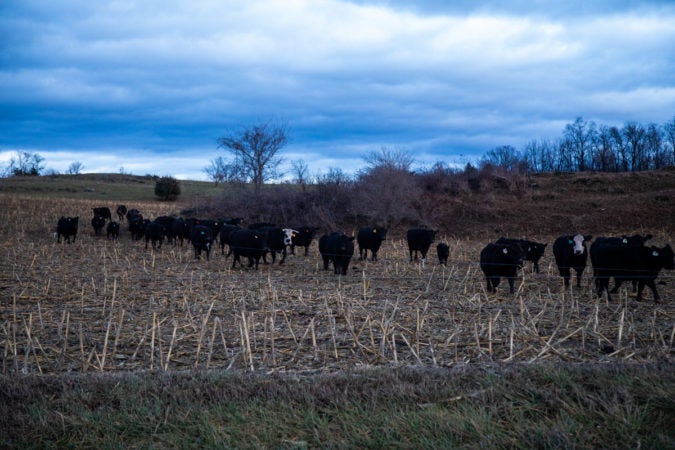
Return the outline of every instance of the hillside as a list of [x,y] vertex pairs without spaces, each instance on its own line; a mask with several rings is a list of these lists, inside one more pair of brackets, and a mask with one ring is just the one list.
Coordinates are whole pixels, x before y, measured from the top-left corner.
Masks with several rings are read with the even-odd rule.
[[[654,172],[624,173],[581,173],[537,174],[517,179],[493,176],[484,180],[480,189],[472,190],[465,187],[452,192],[446,192],[441,189],[423,194],[426,206],[421,219],[444,234],[460,237],[490,238],[498,234],[537,236],[581,232],[590,234],[627,233],[648,230],[671,234],[675,226],[675,169]],[[0,179],[0,195],[6,194],[36,197],[97,200],[111,206],[119,202],[158,202],[154,195],[154,178],[150,176],[138,176],[115,174],[82,174],[33,177],[13,177]],[[169,208],[175,213],[195,211],[199,214],[218,214],[223,213],[250,218],[251,211],[221,211],[218,206],[228,193],[242,191],[228,191],[229,186],[197,181],[181,181],[181,197]],[[316,222],[311,216],[304,218],[292,210],[281,215],[292,217],[294,221]],[[349,229],[363,225],[358,219],[351,219],[336,225]],[[390,230],[393,236],[402,236],[404,229]],[[275,185],[267,185],[268,190],[275,191]],[[279,217],[266,217],[265,220],[279,220]]]

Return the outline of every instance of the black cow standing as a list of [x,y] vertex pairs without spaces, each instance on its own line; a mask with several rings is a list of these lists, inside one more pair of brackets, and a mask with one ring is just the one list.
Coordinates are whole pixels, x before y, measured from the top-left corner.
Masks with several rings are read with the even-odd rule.
[[423,268],[425,262],[427,253],[430,246],[435,241],[435,231],[427,228],[413,228],[408,230],[406,235],[411,263],[413,260],[413,253],[415,262],[418,258],[417,253],[419,251],[422,257],[421,260]]
[[112,235],[112,240],[117,240],[119,235],[119,229],[120,227],[118,222],[114,221],[110,221],[107,226],[107,238],[110,239]]
[[190,228],[187,223],[183,218],[176,218],[171,225],[171,233],[174,239],[174,244],[177,240],[182,247],[184,240],[190,240]]
[[437,250],[437,254],[439,262],[439,264],[443,265],[447,265],[447,264],[449,257],[449,246],[445,243],[439,243],[436,248]]
[[514,294],[514,282],[518,275],[518,269],[522,267],[524,254],[520,246],[515,243],[500,244],[496,243],[490,243],[480,252],[480,266],[486,278],[488,292],[496,292],[496,289],[500,282],[500,278],[503,277],[507,279],[510,289],[510,293]]
[[66,217],[62,216],[59,220],[57,224],[57,242],[60,242],[61,236],[63,236],[65,242],[71,243],[71,236],[72,238],[72,242],[75,242],[77,234],[78,228],[79,216],[73,217]]
[[267,251],[266,240],[266,235],[256,230],[244,229],[235,230],[230,233],[230,247],[233,258],[232,269],[234,269],[238,261],[241,266],[243,266],[240,259],[243,256],[248,258],[248,266],[250,269],[255,263],[255,268],[258,269],[260,260]]
[[206,259],[209,260],[212,245],[214,238],[213,232],[210,227],[201,225],[195,225],[190,232],[190,239],[195,251],[195,258],[199,259],[203,250],[206,254]]
[[148,243],[151,242],[152,248],[155,249],[160,249],[164,238],[165,232],[165,226],[160,222],[154,221],[146,224],[144,232],[145,238],[145,248],[148,249]]
[[[644,235],[636,234],[632,236],[610,237],[597,237],[590,246],[589,251],[591,261],[594,271],[594,277],[597,273],[597,268],[600,267],[598,260],[597,260],[600,247],[609,246],[636,246],[643,247],[646,242],[652,238],[652,234]],[[615,277],[615,286],[611,292],[617,293],[623,281],[628,281],[619,277]],[[636,292],[637,288],[637,281],[632,279],[632,284],[633,292]],[[596,277],[596,288],[598,288],[598,283]]]
[[221,254],[225,255],[224,248],[227,244],[229,249],[227,256],[228,258],[232,251],[231,246],[232,248],[231,234],[235,231],[243,229],[239,225],[234,225],[226,224],[221,228],[219,240],[221,248]]
[[368,250],[371,250],[371,261],[377,261],[377,253],[386,237],[387,232],[386,228],[378,226],[374,226],[372,227],[366,227],[360,228],[357,237],[357,241],[359,248],[359,260],[367,259]]
[[644,287],[648,286],[652,290],[655,302],[661,299],[656,288],[655,280],[661,269],[673,270],[675,266],[675,255],[669,244],[662,248],[654,247],[617,245],[602,245],[597,248],[596,261],[598,267],[594,268],[596,281],[597,295],[601,296],[603,291],[607,291],[608,301],[612,300],[608,289],[610,277],[625,280],[637,281],[637,301],[641,300]]
[[171,216],[159,216],[152,221],[161,225],[162,225],[164,232],[164,236],[166,237],[169,244],[173,244],[176,237],[173,231],[173,224],[178,218]]
[[524,260],[533,261],[533,270],[535,273],[539,273],[539,261],[544,254],[547,243],[538,243],[533,241],[520,239],[513,239],[502,237],[495,242],[498,244],[503,244],[514,243],[520,246],[524,254]]
[[98,216],[102,217],[106,220],[112,220],[111,210],[107,207],[96,207],[98,208],[93,208],[93,212],[94,216]]
[[304,226],[294,228],[298,232],[292,237],[292,241],[290,249],[290,254],[295,255],[295,247],[305,247],[304,256],[308,256],[309,247],[315,236],[315,235],[319,228],[318,227]]
[[354,253],[354,236],[349,237],[340,232],[336,232],[323,235],[319,240],[319,251],[322,257],[324,265],[324,270],[328,270],[330,261],[333,265],[335,274],[339,274],[346,275],[349,264]]
[[120,222],[124,221],[124,219],[127,213],[127,208],[125,205],[119,204],[116,209],[116,213]]
[[131,234],[131,238],[134,240],[138,240],[142,239],[145,233],[146,219],[145,221],[140,213],[132,216],[127,215],[128,223],[129,230]]
[[560,275],[564,278],[564,284],[567,288],[570,284],[571,270],[575,270],[577,275],[577,287],[581,287],[581,280],[582,274],[587,264],[588,254],[586,243],[592,239],[592,235],[587,235],[575,234],[577,235],[561,236],[556,239],[553,245],[553,251]]
[[106,219],[101,216],[97,215],[92,218],[91,222],[92,226],[94,229],[94,233],[96,236],[100,235],[103,228],[105,227],[106,223]]

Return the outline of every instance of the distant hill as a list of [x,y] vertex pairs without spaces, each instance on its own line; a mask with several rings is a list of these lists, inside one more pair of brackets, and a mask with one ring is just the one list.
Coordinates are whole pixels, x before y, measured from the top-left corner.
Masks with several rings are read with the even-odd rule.
[[[577,173],[537,174],[521,177],[517,180],[496,176],[482,180],[480,189],[463,188],[453,192],[434,190],[424,195],[423,201],[429,206],[426,221],[443,234],[472,237],[491,238],[497,235],[538,236],[577,232],[596,234],[659,231],[672,236],[675,229],[675,169],[632,173]],[[151,176],[138,176],[118,174],[82,174],[68,175],[11,177],[0,179],[0,195],[12,195],[101,200],[110,202],[157,201],[154,195],[155,178]],[[225,185],[216,186],[211,182],[181,180],[181,195],[176,203],[177,210],[188,209],[196,203],[217,205],[229,188]],[[363,224],[345,223],[340,225],[348,229]],[[400,234],[405,230],[391,230],[393,234]],[[304,220],[291,214],[294,220]]]

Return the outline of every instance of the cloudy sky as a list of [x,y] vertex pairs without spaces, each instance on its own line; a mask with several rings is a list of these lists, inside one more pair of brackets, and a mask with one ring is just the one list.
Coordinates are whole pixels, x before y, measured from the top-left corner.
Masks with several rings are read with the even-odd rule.
[[281,153],[288,161],[304,159],[313,175],[334,166],[350,173],[364,166],[363,155],[384,146],[409,151],[423,167],[438,161],[463,164],[499,145],[523,146],[533,139],[559,139],[565,126],[579,116],[600,124],[621,125],[628,121],[663,124],[675,117],[675,2],[612,0],[527,1],[363,0],[100,0],[2,0],[0,6],[0,167],[17,151],[38,152],[48,168],[63,172],[75,161],[82,162],[85,172],[126,172],[205,180],[204,167],[222,153],[215,140],[228,131],[271,120],[287,123],[291,140]]

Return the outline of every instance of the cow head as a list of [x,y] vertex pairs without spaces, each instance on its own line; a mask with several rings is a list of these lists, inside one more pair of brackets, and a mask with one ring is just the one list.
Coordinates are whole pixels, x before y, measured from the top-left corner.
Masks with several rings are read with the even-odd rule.
[[284,235],[284,245],[292,245],[292,239],[297,236],[299,232],[296,230],[288,228],[284,228],[286,229],[283,229]]
[[584,253],[586,249],[585,244],[584,246],[585,241],[589,241],[592,239],[592,235],[584,236],[580,234],[576,234],[578,235],[573,236],[569,243],[573,246],[573,251],[575,255],[580,255]]

